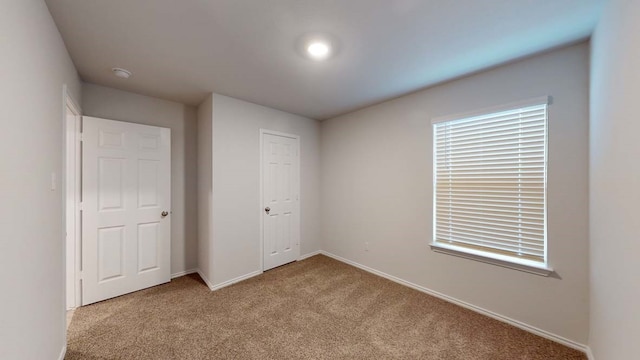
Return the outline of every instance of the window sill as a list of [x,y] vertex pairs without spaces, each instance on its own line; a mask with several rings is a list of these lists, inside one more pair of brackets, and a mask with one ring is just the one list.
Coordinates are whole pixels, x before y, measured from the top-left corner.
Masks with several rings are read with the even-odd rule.
[[514,259],[510,257],[502,255],[488,253],[476,250],[463,248],[457,246],[439,243],[430,243],[431,250],[436,252],[491,264],[526,272],[542,276],[548,276],[555,271],[551,268],[543,264],[539,264],[532,261]]

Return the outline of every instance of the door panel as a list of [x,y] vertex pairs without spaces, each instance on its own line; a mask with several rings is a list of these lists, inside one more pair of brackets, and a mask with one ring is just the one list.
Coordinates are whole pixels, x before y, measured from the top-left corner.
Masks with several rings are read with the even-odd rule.
[[99,211],[116,210],[123,210],[124,202],[124,170],[126,158],[108,158],[102,157],[98,159],[98,181],[97,186],[99,207]]
[[101,282],[124,276],[123,260],[125,239],[124,238],[124,226],[117,226],[115,227],[111,227],[98,229],[98,252],[97,256],[98,264],[98,282]]
[[158,207],[159,190],[158,186],[159,170],[160,163],[156,160],[138,160],[138,208]]
[[88,117],[83,117],[82,196],[82,213],[83,305],[92,303],[170,281],[170,218],[162,215],[163,211],[170,212],[170,129]]
[[138,224],[138,273],[156,269],[160,266],[159,251],[161,246],[159,232],[160,223],[158,222],[152,223]]
[[262,156],[263,222],[263,271],[297,260],[299,256],[300,217],[299,208],[299,139],[293,135],[271,133],[263,131],[262,136],[263,152]]

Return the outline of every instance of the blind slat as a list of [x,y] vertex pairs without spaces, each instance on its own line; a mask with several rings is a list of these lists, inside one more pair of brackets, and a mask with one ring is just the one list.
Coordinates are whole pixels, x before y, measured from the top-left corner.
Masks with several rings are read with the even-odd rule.
[[443,168],[449,166],[464,166],[466,165],[471,166],[475,164],[490,164],[494,163],[505,164],[511,164],[515,162],[536,162],[545,161],[543,156],[534,154],[530,155],[516,154],[499,154],[493,155],[458,156],[456,157],[448,156],[436,156],[435,159],[437,168]]
[[508,198],[500,198],[500,199],[484,197],[463,197],[456,195],[440,194],[442,195],[437,195],[437,199],[440,201],[452,203],[461,203],[476,204],[480,205],[485,204],[494,204],[498,205],[503,204],[511,204],[534,205],[544,205],[544,201],[542,200],[529,197],[525,199],[525,198],[515,196]]
[[441,127],[448,127],[452,129],[458,129],[471,127],[479,124],[490,125],[499,122],[504,121],[508,121],[515,118],[522,117],[535,116],[536,112],[537,114],[544,113],[544,110],[540,109],[533,111],[525,111],[518,114],[514,116],[509,114],[502,114],[494,116],[490,116],[486,118],[476,118],[475,120],[469,119],[452,120],[450,121],[435,124],[433,125],[438,125]]
[[476,149],[468,150],[460,150],[453,154],[436,154],[440,157],[455,159],[464,158],[474,158],[487,157],[487,158],[503,156],[513,156],[516,154],[520,157],[544,156],[544,150],[538,145],[534,146],[523,146],[517,151],[505,151],[502,149],[496,149],[487,148],[480,151]]
[[545,131],[545,125],[533,120],[532,120],[527,123],[517,123],[519,122],[501,124],[500,126],[495,126],[490,128],[480,127],[478,128],[482,130],[475,129],[457,130],[446,128],[442,129],[442,131],[437,134],[435,138],[441,143],[453,144],[459,141],[466,141],[470,139],[490,139],[494,137],[502,135],[519,134],[518,135],[544,133]]
[[519,218],[520,217],[528,219],[538,219],[538,216],[541,220],[544,212],[540,211],[536,212],[526,211],[520,211],[516,212],[511,209],[499,209],[495,208],[491,209],[479,207],[469,207],[457,205],[453,204],[449,206],[440,206],[439,204],[436,210],[442,212],[446,210],[447,211],[476,211],[483,212],[489,214],[494,213],[498,215],[507,215],[517,213]]
[[[526,231],[523,229],[517,228],[509,229],[499,228],[499,230],[503,236],[501,239],[512,239],[517,243],[521,241],[527,244],[527,240],[531,240],[530,244],[539,244],[540,239],[539,238],[542,233],[541,229],[539,233]],[[452,232],[453,234],[458,233],[458,230],[472,232],[476,232],[491,235],[495,235],[495,233],[489,230],[497,228],[486,226],[478,225],[470,223],[445,220],[441,220],[436,222],[445,227],[451,225],[453,225],[457,230]]]
[[[485,218],[485,222],[494,221],[498,222],[501,221],[509,221],[516,224],[520,223],[521,220],[523,224],[528,222],[533,223],[540,225],[543,221],[542,216],[530,215],[525,214],[521,215],[511,215],[508,213],[504,214],[493,212],[477,212],[465,210],[460,209],[456,211],[456,216],[461,217],[467,215],[470,217],[475,217],[479,218],[482,216],[490,217],[490,221]],[[436,211],[436,216],[445,216],[445,214],[450,214],[450,212],[439,210],[441,211]]]
[[535,204],[544,204],[544,201],[539,196],[535,196],[536,194],[525,196],[516,193],[514,194],[496,196],[494,195],[459,194],[454,191],[438,191],[436,194],[437,199],[443,201],[451,201],[475,203],[479,203],[481,204],[486,202],[491,203],[502,203]]
[[501,251],[508,247],[515,249],[519,249],[523,252],[526,251],[533,255],[537,252],[541,253],[544,249],[543,245],[537,246],[527,245],[527,244],[508,241],[501,241],[498,238],[470,233],[459,232],[454,235],[451,235],[445,231],[440,233],[439,232],[440,237],[452,242],[461,241],[472,243],[476,241],[480,244],[494,244],[501,247]]
[[[447,200],[439,202],[446,204],[449,207],[453,209],[457,206],[464,206],[491,211],[491,210],[498,211],[508,211],[528,213],[543,212],[545,206],[540,206],[536,207],[535,204],[525,204],[521,205],[517,204],[513,205],[513,203],[509,204],[501,204],[489,202],[476,202],[470,201],[468,202],[456,200]],[[442,204],[438,204],[439,206]]]
[[502,222],[498,222],[494,219],[479,217],[474,217],[462,216],[458,214],[455,216],[451,216],[447,214],[437,214],[436,217],[437,221],[441,220],[453,223],[458,222],[462,222],[472,224],[477,224],[487,226],[492,226],[498,228],[507,230],[512,229],[537,231],[541,231],[539,227],[540,223],[525,221],[518,221],[518,225]]
[[480,247],[485,247],[491,249],[510,253],[515,256],[522,254],[530,255],[532,258],[537,259],[541,257],[541,252],[536,252],[528,251],[525,249],[519,249],[522,251],[518,251],[518,249],[511,246],[507,246],[494,243],[487,241],[469,240],[464,238],[460,238],[457,240],[452,240],[450,241],[445,238],[440,237],[436,237],[436,241],[447,242],[452,243],[456,245],[460,244],[477,246]]

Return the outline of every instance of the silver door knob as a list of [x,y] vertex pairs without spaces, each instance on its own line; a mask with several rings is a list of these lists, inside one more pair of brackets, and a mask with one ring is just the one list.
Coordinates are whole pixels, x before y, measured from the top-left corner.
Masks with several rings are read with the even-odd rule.
[[270,207],[265,207],[265,211],[268,215],[271,209],[270,208]]
[[167,216],[169,213],[166,211],[162,211],[161,215],[163,218]]

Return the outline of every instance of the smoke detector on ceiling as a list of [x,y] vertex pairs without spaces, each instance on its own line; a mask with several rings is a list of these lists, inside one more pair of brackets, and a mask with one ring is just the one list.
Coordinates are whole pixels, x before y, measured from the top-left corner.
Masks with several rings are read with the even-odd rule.
[[133,74],[129,71],[125,69],[119,68],[112,68],[112,71],[115,76],[120,78],[127,79],[131,77],[132,75]]

